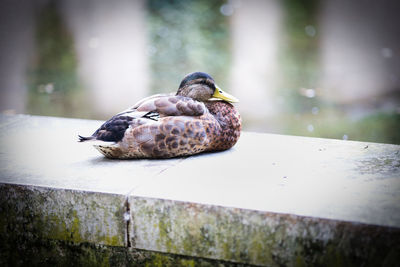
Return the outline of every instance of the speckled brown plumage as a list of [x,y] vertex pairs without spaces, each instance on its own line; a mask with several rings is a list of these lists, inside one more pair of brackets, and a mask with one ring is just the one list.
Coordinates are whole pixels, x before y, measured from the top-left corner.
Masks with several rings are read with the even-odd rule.
[[181,83],[177,95],[155,95],[142,100],[131,108],[116,115],[106,122],[90,137],[80,137],[80,141],[100,140],[108,143],[94,145],[98,150],[107,157],[112,158],[166,158],[191,155],[207,151],[225,150],[231,148],[239,139],[241,128],[241,117],[233,105],[225,101],[210,100],[214,97],[224,98],[229,101],[235,101],[234,97],[228,95],[216,86],[212,78],[207,74],[198,72],[187,75]]

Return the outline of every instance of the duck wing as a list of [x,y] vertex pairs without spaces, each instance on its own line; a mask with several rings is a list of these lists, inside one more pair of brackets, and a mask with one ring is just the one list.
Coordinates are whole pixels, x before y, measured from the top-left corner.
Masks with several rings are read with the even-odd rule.
[[200,116],[205,113],[207,109],[203,103],[195,100],[191,98],[182,96],[161,96],[163,97],[150,98],[142,102],[134,108],[135,111],[140,112],[157,112],[161,117],[172,116]]
[[160,98],[166,97],[173,96],[173,93],[169,93],[171,94],[156,94],[142,99],[137,102],[136,104],[129,108],[115,115],[120,115],[126,113],[130,113],[138,110],[136,109],[144,103],[147,102]]
[[107,121],[89,137],[79,136],[79,141],[82,142],[92,140],[98,140],[110,142],[117,142],[123,139],[126,130],[130,127],[134,128],[135,127],[157,121],[162,117],[179,116],[200,116],[208,111],[203,103],[187,97],[168,95],[154,95],[140,101],[130,108],[117,114]]

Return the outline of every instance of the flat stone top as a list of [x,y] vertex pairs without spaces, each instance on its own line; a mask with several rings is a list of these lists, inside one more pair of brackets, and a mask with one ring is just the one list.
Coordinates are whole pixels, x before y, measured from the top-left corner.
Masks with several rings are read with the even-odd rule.
[[7,116],[2,115],[0,119],[1,150],[0,155],[0,182],[33,185],[60,188],[122,194],[128,194],[131,190],[144,183],[167,168],[177,164],[183,159],[161,160],[110,160],[102,156],[91,144],[78,142],[78,134],[90,136],[103,122],[96,121],[50,117],[30,116],[25,115]]
[[161,160],[114,160],[106,159],[89,144],[77,142],[77,134],[89,135],[100,126],[101,122],[85,120],[19,115],[15,116],[0,115],[1,150],[0,155],[0,183],[9,183],[129,195],[139,197],[166,199],[270,212],[283,213],[388,226],[400,227],[400,146],[394,145],[371,143],[244,132],[236,146],[228,151],[203,154],[185,158]]

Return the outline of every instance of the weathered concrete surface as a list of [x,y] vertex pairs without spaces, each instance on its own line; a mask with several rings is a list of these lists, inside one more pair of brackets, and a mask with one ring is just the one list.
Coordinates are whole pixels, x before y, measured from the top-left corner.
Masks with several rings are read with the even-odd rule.
[[239,264],[203,258],[197,258],[181,255],[161,253],[152,251],[139,250],[131,248],[112,246],[100,245],[92,243],[76,243],[68,241],[63,241],[51,239],[35,238],[31,236],[21,235],[8,236],[8,239],[0,239],[0,266],[90,266],[111,266],[115,267],[124,266],[157,266],[161,267],[190,266],[202,266],[206,267],[217,266],[221,267],[240,266],[249,266],[245,264]]
[[100,126],[102,122],[83,120],[19,115],[15,116],[4,116],[0,117],[0,171],[1,175],[0,182],[18,184],[25,184],[64,189],[70,189],[120,194],[126,195],[134,188],[144,183],[167,168],[178,163],[181,159],[167,160],[144,160],[138,161],[116,160],[108,160],[101,156],[91,145],[78,143],[78,134],[89,135]]
[[[251,264],[272,266],[337,265],[359,266],[396,265],[400,260],[400,146],[264,134],[244,133],[236,146],[229,151],[169,160],[111,160],[103,158],[93,147],[75,142],[77,134],[91,134],[102,122],[29,116],[0,116],[0,257],[23,266],[30,261],[19,260],[24,254],[32,256],[32,262],[64,265],[68,258],[77,255],[77,264],[92,265],[109,264],[119,266],[139,264],[154,266],[166,265],[199,266]],[[59,261],[44,251],[60,253]]]
[[[244,135],[238,144],[231,150],[213,155],[201,155],[188,158],[179,164],[164,171],[163,175],[134,190],[130,201],[133,220],[135,246],[160,251],[224,259],[255,264],[281,265],[313,264],[320,263],[355,265],[378,263],[400,257],[400,146],[358,142],[248,133]],[[162,199],[175,200],[171,202]]]
[[396,228],[292,215],[207,205],[156,199],[147,199],[140,197],[133,197],[131,201],[131,210],[134,217],[132,241],[137,248],[143,248],[177,254],[194,256],[205,258],[220,259],[258,265],[277,266],[394,266],[400,259],[400,229]]
[[265,134],[245,133],[238,144],[231,150],[211,155],[205,154],[188,158],[176,166],[167,169],[155,179],[135,189],[132,195],[153,198],[160,198],[222,206],[333,219],[337,220],[400,227],[400,146],[382,144]]
[[124,214],[126,211],[124,195],[106,194],[102,194],[69,190],[17,185],[7,184],[0,184],[0,228],[2,232],[12,231],[17,232],[28,232],[46,238],[66,241],[70,241],[78,243],[87,242],[116,246],[124,246],[127,244],[126,223],[124,220]]

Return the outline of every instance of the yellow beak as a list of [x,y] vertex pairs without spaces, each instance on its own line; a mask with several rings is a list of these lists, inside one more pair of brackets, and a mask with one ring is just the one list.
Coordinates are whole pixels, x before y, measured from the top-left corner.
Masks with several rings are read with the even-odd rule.
[[213,97],[215,98],[224,100],[231,103],[236,103],[240,101],[235,97],[225,92],[217,86],[216,85],[215,93],[214,91]]

